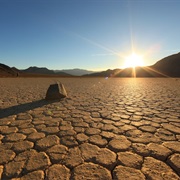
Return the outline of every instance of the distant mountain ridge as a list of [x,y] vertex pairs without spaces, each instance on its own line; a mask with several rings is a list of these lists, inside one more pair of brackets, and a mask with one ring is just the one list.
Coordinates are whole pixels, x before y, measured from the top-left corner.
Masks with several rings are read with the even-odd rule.
[[42,67],[40,67],[32,66],[24,70],[21,70],[26,73],[37,74],[53,75],[58,75],[67,76],[71,76],[68,74],[63,72],[59,72],[55,73],[54,70],[49,70],[48,68]]
[[105,71],[100,72],[96,72],[75,68],[77,69],[57,70],[50,70],[45,67],[37,67],[33,66],[23,70],[20,70],[14,67],[10,67],[4,64],[0,64],[0,77],[32,77],[46,77],[51,76],[60,77],[58,76],[67,77],[73,76],[94,77],[131,77],[135,75],[137,77],[180,77],[180,53],[177,53],[164,58],[160,60],[153,65],[152,66],[140,67],[136,67],[134,73],[133,68],[119,69],[112,69],[114,70],[109,69]]
[[99,73],[95,73],[87,75],[84,75],[84,77],[163,77],[162,73],[158,72],[157,72],[149,67],[136,67],[134,68],[129,68],[121,69],[109,70],[111,69],[104,71],[103,71]]
[[67,77],[72,76],[66,73],[62,72],[55,73],[53,70],[50,70],[44,67],[41,68],[33,66],[23,70],[20,70],[14,67],[12,67],[12,68],[4,64],[1,64],[0,62],[0,77],[46,77],[50,76],[57,77],[61,76],[63,77]]
[[28,73],[43,74],[54,74],[70,76],[70,75],[75,76],[81,76],[85,74],[88,74],[96,72],[94,71],[90,71],[82,69],[77,69],[79,68],[73,69],[69,69],[65,70],[67,69],[59,70],[50,70],[45,67],[40,67],[32,66],[24,70],[21,71]]
[[152,66],[138,67],[135,68],[135,73],[133,69],[134,68],[118,69],[110,70],[103,71],[99,73],[95,73],[84,75],[86,77],[130,77],[134,76],[139,77],[180,77],[180,53],[177,53],[164,58],[158,61],[153,65]]
[[66,69],[58,70],[54,70],[55,73],[60,72],[62,72],[76,76],[81,76],[87,74],[95,73],[97,71],[91,71],[83,69],[76,68],[74,69]]
[[52,70],[50,70],[44,67],[40,67],[32,66],[24,70],[21,71],[29,73],[46,74],[54,74],[54,71]]

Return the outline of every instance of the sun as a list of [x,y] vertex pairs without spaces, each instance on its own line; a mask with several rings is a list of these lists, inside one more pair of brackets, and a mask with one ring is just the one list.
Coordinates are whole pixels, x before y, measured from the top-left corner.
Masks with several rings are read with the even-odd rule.
[[135,54],[137,53],[132,53],[131,55],[125,58],[124,68],[130,68],[128,67],[134,68],[138,66],[144,66],[144,61],[142,57],[142,56]]

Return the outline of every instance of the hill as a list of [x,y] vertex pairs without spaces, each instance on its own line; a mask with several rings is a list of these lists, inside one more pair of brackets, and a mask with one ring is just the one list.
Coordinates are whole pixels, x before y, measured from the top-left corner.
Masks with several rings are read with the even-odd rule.
[[152,66],[152,68],[158,71],[160,71],[160,72],[169,76],[176,77],[180,77],[180,53],[176,53],[178,54],[174,54],[164,58],[159,61]]
[[19,76],[20,71],[18,69],[14,68],[12,68],[4,64],[1,64],[0,62],[0,77],[8,77],[6,76],[10,77],[8,76],[12,77],[16,77]]

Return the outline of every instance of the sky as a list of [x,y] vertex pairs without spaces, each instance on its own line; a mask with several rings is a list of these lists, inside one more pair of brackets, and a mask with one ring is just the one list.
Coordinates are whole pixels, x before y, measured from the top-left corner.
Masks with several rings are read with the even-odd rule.
[[31,66],[45,67],[56,70],[78,68],[92,70],[104,70],[109,69],[122,68],[127,57],[134,52],[142,57],[145,65],[152,65],[157,61],[167,56],[180,52],[180,25],[179,21],[180,15],[180,0],[0,0],[0,62],[9,66],[14,66],[20,69],[25,69]]

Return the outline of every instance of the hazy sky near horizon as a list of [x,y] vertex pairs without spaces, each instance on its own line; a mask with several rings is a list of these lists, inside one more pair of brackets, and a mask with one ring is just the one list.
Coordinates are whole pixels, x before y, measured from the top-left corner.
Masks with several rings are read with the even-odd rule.
[[125,58],[133,52],[143,56],[146,65],[151,65],[162,58],[180,51],[180,25],[179,21],[180,15],[180,0],[0,0],[0,63],[2,63],[22,69],[28,68],[30,66],[46,67],[50,69],[61,69],[80,68],[92,70],[101,70],[119,68],[123,66]]

